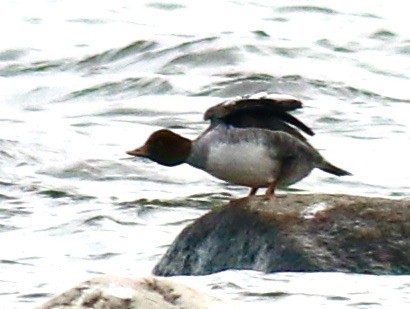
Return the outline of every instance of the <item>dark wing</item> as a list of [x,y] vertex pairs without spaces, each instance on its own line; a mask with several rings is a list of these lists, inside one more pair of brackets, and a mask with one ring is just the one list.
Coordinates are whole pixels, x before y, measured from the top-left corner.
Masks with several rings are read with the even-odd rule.
[[258,94],[226,101],[212,107],[207,110],[204,115],[204,120],[211,120],[211,123],[218,120],[236,127],[254,127],[286,132],[304,141],[306,140],[300,132],[295,128],[297,128],[309,135],[314,135],[314,132],[308,127],[295,117],[287,112],[302,108],[301,101],[291,96],[275,94]]
[[242,110],[262,109],[262,110],[274,112],[283,112],[292,111],[303,107],[301,101],[292,96],[279,94],[268,94],[262,93],[258,94],[231,99],[223,102],[210,108],[205,112],[204,117],[205,120],[216,118],[220,119],[234,112]]

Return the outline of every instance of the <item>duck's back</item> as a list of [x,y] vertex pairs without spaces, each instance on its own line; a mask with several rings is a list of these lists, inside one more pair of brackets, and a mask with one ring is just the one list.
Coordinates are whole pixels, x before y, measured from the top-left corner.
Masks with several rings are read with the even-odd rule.
[[302,102],[294,97],[288,95],[259,93],[254,95],[236,98],[227,100],[208,109],[204,114],[204,120],[211,120],[211,127],[216,125],[221,122],[239,128],[258,128],[286,132],[304,142],[307,142],[306,138],[298,131],[300,130],[309,135],[314,135],[313,131],[301,121],[289,113],[290,112],[302,108]]

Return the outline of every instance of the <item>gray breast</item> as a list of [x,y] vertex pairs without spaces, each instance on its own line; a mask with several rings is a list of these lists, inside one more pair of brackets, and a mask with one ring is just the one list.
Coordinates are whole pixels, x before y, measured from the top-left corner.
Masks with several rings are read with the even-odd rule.
[[204,169],[206,165],[209,155],[211,147],[219,146],[217,145],[222,144],[231,144],[235,145],[241,142],[256,142],[257,137],[253,129],[240,129],[228,126],[223,123],[221,123],[211,127],[207,130],[195,140],[193,141],[191,153],[187,161],[187,163],[197,168]]

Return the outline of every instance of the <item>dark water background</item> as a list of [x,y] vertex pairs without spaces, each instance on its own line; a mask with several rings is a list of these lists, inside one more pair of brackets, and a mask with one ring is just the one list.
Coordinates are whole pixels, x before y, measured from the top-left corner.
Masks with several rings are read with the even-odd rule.
[[[311,141],[332,162],[352,172],[354,177],[338,179],[319,171],[291,188],[292,193],[327,192],[399,198],[410,197],[410,90],[410,35],[407,9],[402,1],[221,1],[213,3],[189,1],[19,1],[3,0],[0,5],[0,239],[0,308],[30,308],[43,302],[52,295],[100,273],[137,277],[147,275],[175,237],[187,224],[213,207],[246,193],[247,189],[226,184],[187,166],[168,168],[144,161],[125,160],[125,152],[141,144],[152,131],[165,126],[193,139],[206,127],[201,115],[205,109],[227,97],[263,91],[291,94],[304,100],[305,108],[296,114],[318,133]],[[229,271],[199,278],[176,278],[210,294],[234,301],[236,305],[285,308],[302,304],[317,308],[406,308],[410,302],[410,276],[375,276],[328,273],[281,273],[268,275],[249,271]]]

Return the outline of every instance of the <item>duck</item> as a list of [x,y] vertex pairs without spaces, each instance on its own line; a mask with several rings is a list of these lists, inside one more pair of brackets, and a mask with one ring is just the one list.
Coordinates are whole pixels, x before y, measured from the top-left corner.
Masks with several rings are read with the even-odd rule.
[[300,100],[290,95],[282,94],[257,93],[257,94],[228,99],[206,110],[203,117],[205,121],[210,121],[209,127],[193,141],[168,129],[161,129],[152,133],[143,145],[126,153],[131,156],[147,158],[159,164],[170,167],[185,164],[204,171],[215,177],[230,183],[251,188],[247,197],[255,196],[259,188],[266,188],[264,198],[269,200],[275,197],[276,188],[285,188],[305,178],[315,168],[336,176],[352,175],[351,173],[328,162],[308,141],[304,135],[313,136],[314,131],[290,113],[303,107]]

